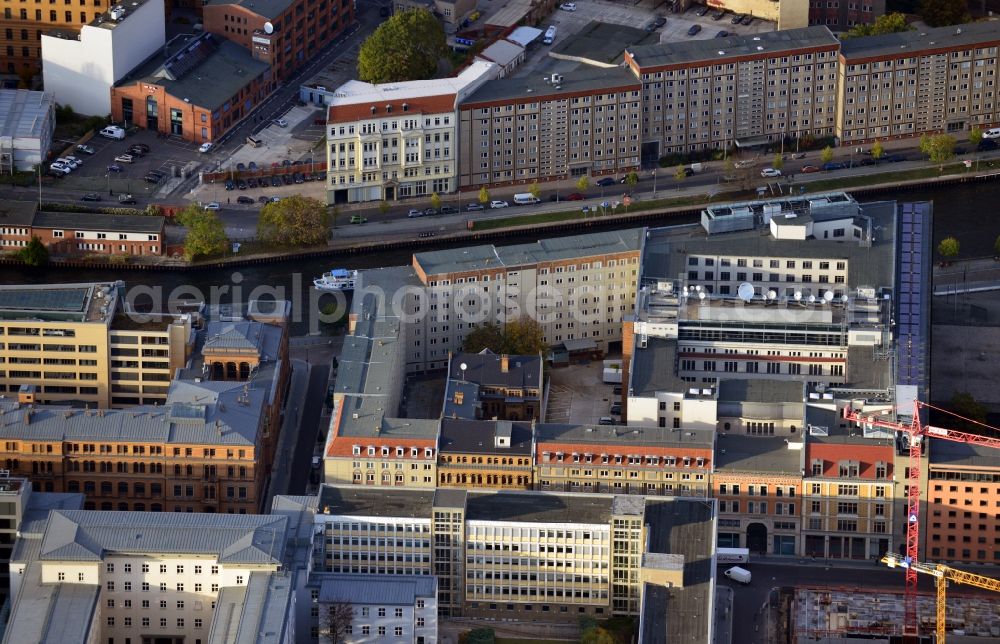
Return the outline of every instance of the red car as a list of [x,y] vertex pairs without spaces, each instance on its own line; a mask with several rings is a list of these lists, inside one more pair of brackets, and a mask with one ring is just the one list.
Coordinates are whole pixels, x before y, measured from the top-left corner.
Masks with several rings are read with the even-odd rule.
[[570,194],[565,197],[565,200],[571,201],[584,200],[585,196],[580,193],[576,192]]
[[802,167],[800,171],[802,173],[810,173],[819,172],[820,168],[816,166],[812,165],[807,165]]

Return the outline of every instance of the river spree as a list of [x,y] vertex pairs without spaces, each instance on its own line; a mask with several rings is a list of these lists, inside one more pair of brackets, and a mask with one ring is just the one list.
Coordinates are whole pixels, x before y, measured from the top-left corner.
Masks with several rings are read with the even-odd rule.
[[[291,300],[298,311],[293,311],[293,333],[300,334],[316,331],[315,324],[309,324],[310,312],[332,301],[332,295],[320,295],[311,288],[313,278],[334,267],[359,269],[406,264],[410,263],[410,251],[396,251],[352,255],[339,258],[316,258],[293,260],[229,269],[211,269],[179,272],[86,270],[80,269],[0,267],[0,283],[63,283],[122,279],[127,283],[130,299],[139,310],[162,309],[170,301],[180,298],[199,298],[214,303],[230,303],[234,296],[242,302],[255,296],[267,299],[278,297]],[[934,200],[935,230],[935,246],[939,239],[951,235],[960,239],[962,257],[978,257],[992,255],[994,242],[1000,233],[1000,182],[883,194],[878,199],[906,201]],[[664,217],[663,226],[694,222],[694,218]],[[532,241],[535,237],[526,236],[504,240],[502,244]],[[619,225],[608,225],[607,230],[624,227]]]

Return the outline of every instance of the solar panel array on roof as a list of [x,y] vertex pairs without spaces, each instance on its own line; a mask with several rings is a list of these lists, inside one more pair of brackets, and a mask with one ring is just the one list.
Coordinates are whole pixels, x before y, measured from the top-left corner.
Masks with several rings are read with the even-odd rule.
[[901,205],[900,233],[898,238],[899,266],[897,285],[897,324],[898,336],[897,383],[901,385],[914,385],[922,387],[926,384],[927,321],[925,317],[928,308],[926,283],[927,279],[925,261],[929,259],[925,254],[930,238],[930,203],[906,203]]
[[19,289],[0,289],[0,309],[5,309],[23,311],[49,311],[80,312],[84,311],[88,300],[89,287],[41,289],[34,287]]

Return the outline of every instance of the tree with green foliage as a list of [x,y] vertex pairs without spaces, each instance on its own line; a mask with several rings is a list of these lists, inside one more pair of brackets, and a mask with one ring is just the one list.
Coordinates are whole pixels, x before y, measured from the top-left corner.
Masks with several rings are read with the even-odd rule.
[[436,72],[439,59],[446,50],[446,40],[443,28],[431,12],[423,8],[416,8],[397,12],[383,23],[362,43],[358,56],[358,78],[363,81],[376,84],[381,83],[428,79]]
[[873,144],[870,150],[871,156],[874,161],[878,162],[884,155],[884,150],[882,144],[877,139]]
[[261,210],[258,221],[257,236],[262,241],[283,246],[301,246],[321,244],[327,241],[328,236],[329,216],[326,205],[316,199],[299,195],[294,195],[266,204]]
[[858,24],[847,32],[844,36],[846,38],[852,38],[879,35],[909,31],[914,28],[906,22],[906,17],[903,13],[895,12],[879,16],[873,23],[862,24]]
[[614,634],[603,627],[599,626],[595,626],[582,632],[580,640],[581,644],[618,644],[618,641]]
[[485,205],[491,201],[491,197],[490,193],[484,185],[479,192],[478,196],[478,200],[481,204]]
[[628,173],[625,177],[625,183],[628,187],[628,192],[631,193],[639,181],[639,177],[637,172],[633,171]]
[[496,640],[494,628],[477,628],[472,630],[460,633],[458,640],[458,644],[493,644]]
[[973,127],[969,132],[968,137],[968,141],[973,147],[978,147],[983,139],[983,134],[982,130],[977,127]]
[[540,199],[541,191],[540,184],[539,186],[538,182],[533,182],[528,188],[529,193],[533,196],[534,199]]
[[37,267],[43,266],[47,264],[49,259],[49,253],[47,248],[38,236],[32,235],[31,239],[26,246],[20,249],[17,254],[17,257],[28,266]]
[[191,261],[197,258],[221,254],[227,250],[229,243],[223,224],[214,211],[207,211],[195,202],[175,215],[176,222],[187,229],[185,237],[184,252],[185,259]]
[[952,259],[958,255],[960,251],[960,242],[954,237],[948,237],[941,240],[937,248],[939,255],[946,260]]
[[381,214],[384,215],[388,213],[391,208],[390,204],[387,200],[383,199],[379,203],[378,207]]
[[677,183],[677,187],[679,191],[681,183],[687,178],[687,173],[683,165],[678,165],[675,169],[673,176]]
[[463,350],[468,353],[478,353],[484,349],[488,349],[497,354],[522,355],[534,355],[543,354],[549,349],[544,339],[544,331],[541,325],[533,318],[525,316],[500,326],[492,323],[486,323],[477,327],[467,334],[463,346]]
[[968,10],[966,0],[921,0],[918,11],[920,17],[929,27],[941,27],[965,23],[971,20]]
[[431,204],[434,209],[439,210],[442,204],[442,199],[437,192],[433,192],[430,198]]
[[953,136],[946,134],[938,134],[933,136],[923,135],[920,140],[920,148],[923,153],[927,155],[928,159],[933,163],[939,164],[941,170],[943,168],[943,164],[953,157],[956,141]]
[[784,161],[783,155],[777,153],[772,161],[772,167],[775,169],[780,171],[783,167]]
[[830,162],[833,160],[834,154],[832,149],[828,144],[822,151],[820,157],[821,161],[825,164]]
[[576,184],[577,189],[582,192],[584,192],[589,189],[590,184],[589,179],[587,175],[581,175]]

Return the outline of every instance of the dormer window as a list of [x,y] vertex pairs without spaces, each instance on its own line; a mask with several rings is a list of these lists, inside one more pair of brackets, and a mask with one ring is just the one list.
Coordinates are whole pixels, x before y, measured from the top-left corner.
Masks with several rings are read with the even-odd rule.
[[369,456],[373,456],[376,454],[376,450],[374,446],[369,446],[367,449],[367,455]]
[[405,112],[407,112],[409,107],[407,103],[403,103],[402,106],[402,110]]
[[371,114],[375,114],[377,110],[376,106],[372,105],[370,108]]
[[392,108],[391,104],[387,104],[386,107],[386,111],[387,113],[391,113],[392,112]]
[[361,446],[355,444],[352,448],[352,454],[355,455],[360,455],[361,453]]
[[389,448],[384,446],[381,449],[381,455],[384,456],[388,456],[389,454]]
[[404,455],[404,448],[402,447],[397,447],[396,450],[396,456],[399,457],[403,457]]

